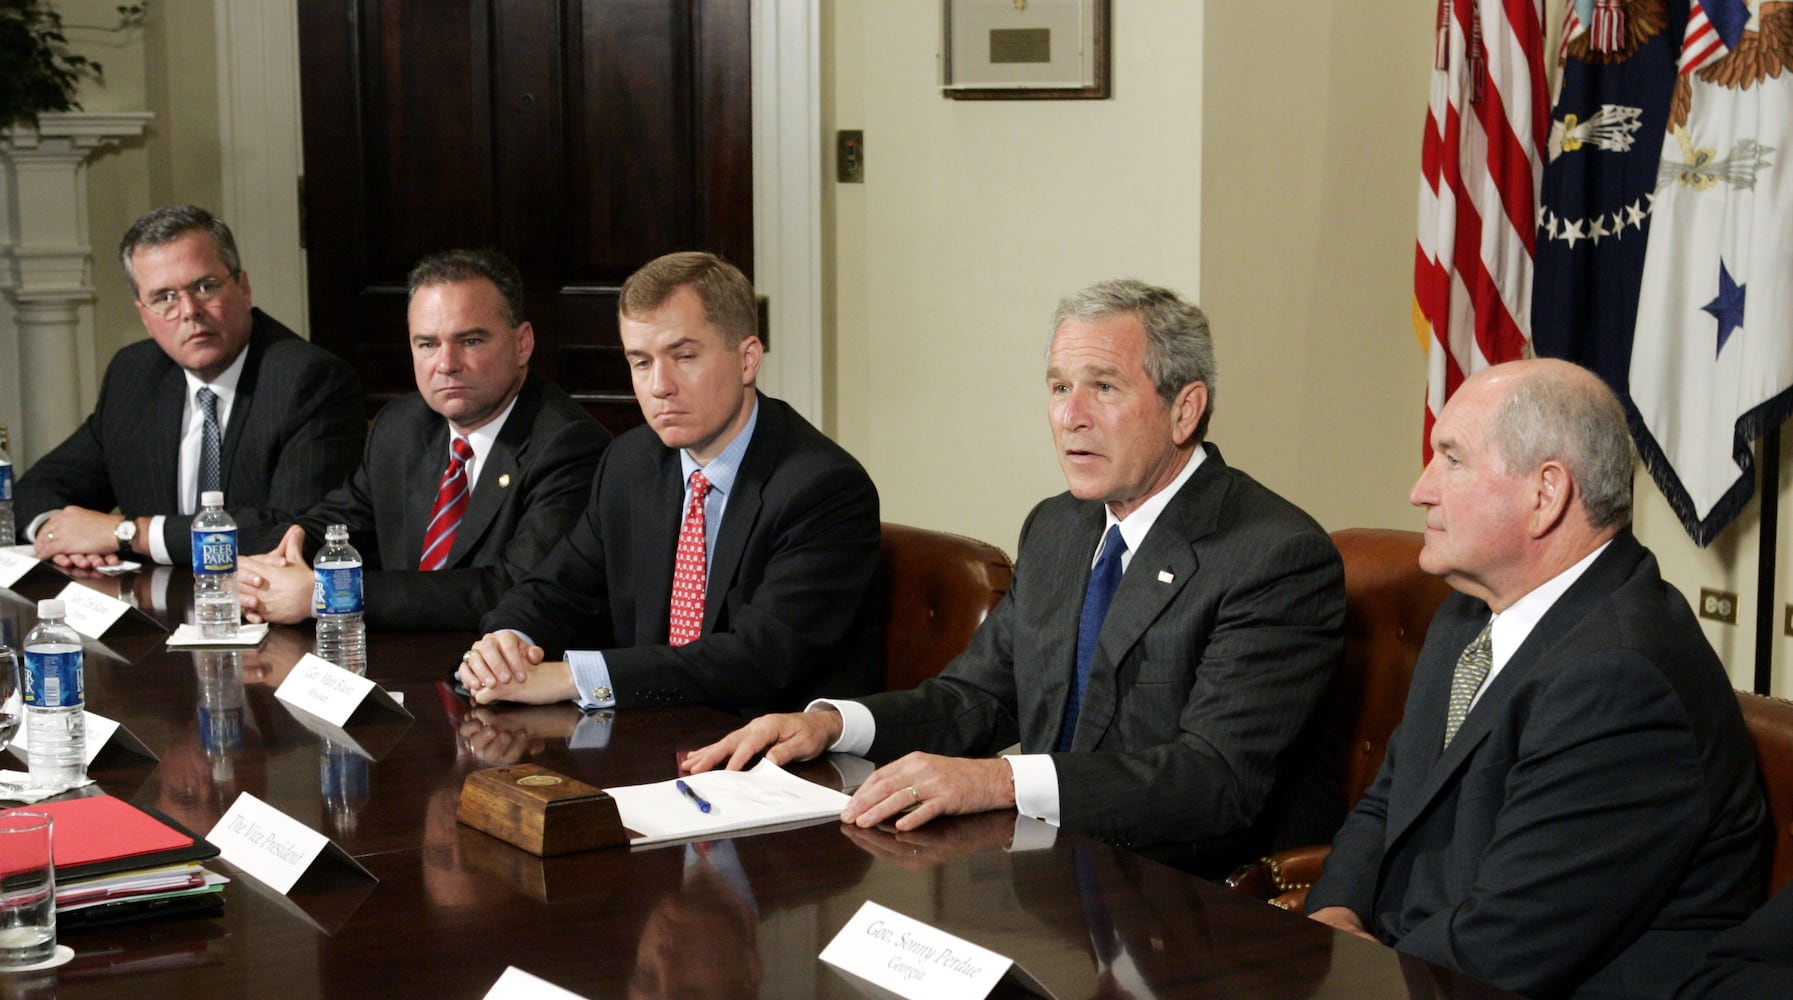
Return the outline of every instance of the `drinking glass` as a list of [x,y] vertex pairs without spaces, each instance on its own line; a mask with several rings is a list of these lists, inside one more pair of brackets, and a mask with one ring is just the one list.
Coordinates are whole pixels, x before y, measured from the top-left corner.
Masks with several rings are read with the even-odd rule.
[[0,968],[25,966],[47,961],[56,954],[55,887],[52,847],[52,816],[40,813],[18,810],[0,813]]

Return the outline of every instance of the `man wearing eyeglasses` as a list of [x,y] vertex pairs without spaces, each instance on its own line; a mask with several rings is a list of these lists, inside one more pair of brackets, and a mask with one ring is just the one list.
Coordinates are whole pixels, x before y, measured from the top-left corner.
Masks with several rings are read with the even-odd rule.
[[365,432],[361,389],[352,369],[340,359],[310,344],[252,305],[250,284],[228,226],[201,207],[170,205],[150,212],[128,228],[118,252],[141,319],[151,338],[120,349],[108,366],[95,410],[69,438],[30,467],[16,482],[15,502],[37,556],[66,567],[91,568],[132,557],[177,564],[190,559],[190,523],[202,491],[220,489],[238,527],[242,551],[263,551],[276,543],[284,526],[346,477],[358,458]]

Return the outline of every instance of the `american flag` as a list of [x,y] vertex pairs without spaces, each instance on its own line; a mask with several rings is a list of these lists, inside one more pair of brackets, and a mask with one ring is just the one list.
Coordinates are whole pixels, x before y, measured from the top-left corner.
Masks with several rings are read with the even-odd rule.
[[1694,0],[1691,8],[1681,51],[1678,73],[1684,76],[1692,73],[1710,61],[1724,57],[1737,44],[1750,16],[1744,0]]
[[1470,373],[1523,356],[1527,350],[1540,157],[1550,122],[1544,70],[1543,0],[1439,0],[1430,102],[1423,144],[1415,270],[1414,323],[1429,357],[1425,455],[1429,461],[1431,428],[1447,399]]

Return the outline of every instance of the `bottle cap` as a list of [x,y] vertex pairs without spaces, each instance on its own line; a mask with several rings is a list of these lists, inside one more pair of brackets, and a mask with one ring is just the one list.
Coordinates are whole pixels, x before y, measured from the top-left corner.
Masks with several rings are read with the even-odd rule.
[[212,490],[202,492],[201,499],[201,503],[202,507],[222,507],[223,503],[223,491]]
[[41,599],[38,605],[38,615],[39,619],[48,618],[62,618],[66,616],[65,602],[60,599]]

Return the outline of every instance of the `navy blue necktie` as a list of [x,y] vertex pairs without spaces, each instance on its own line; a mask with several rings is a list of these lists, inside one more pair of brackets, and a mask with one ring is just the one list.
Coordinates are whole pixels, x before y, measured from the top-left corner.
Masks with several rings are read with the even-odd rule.
[[1102,552],[1091,572],[1080,616],[1076,657],[1076,669],[1057,746],[1060,752],[1068,751],[1074,734],[1101,628],[1122,576],[1121,559],[1127,548],[1117,524],[1109,528],[1103,542]]

